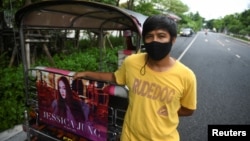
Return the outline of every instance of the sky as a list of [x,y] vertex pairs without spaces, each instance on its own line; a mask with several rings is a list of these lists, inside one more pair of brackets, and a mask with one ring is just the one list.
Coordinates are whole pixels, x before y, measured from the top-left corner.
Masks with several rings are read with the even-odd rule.
[[205,18],[205,20],[218,19],[222,18],[227,15],[238,13],[241,13],[246,10],[250,8],[250,0],[180,0],[189,7],[190,12],[196,13],[198,11],[201,17]]

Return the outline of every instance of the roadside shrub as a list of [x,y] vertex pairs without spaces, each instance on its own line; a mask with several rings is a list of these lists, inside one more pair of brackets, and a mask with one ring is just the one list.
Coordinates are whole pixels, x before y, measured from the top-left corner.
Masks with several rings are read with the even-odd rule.
[[118,54],[117,56],[118,51],[123,47],[119,46],[118,47],[102,49],[95,47],[90,47],[85,49],[81,51],[76,51],[70,54],[57,54],[53,56],[54,62],[55,62],[55,66],[50,65],[46,57],[42,57],[42,58],[38,60],[34,66],[42,65],[44,66],[53,67],[74,71],[82,71],[86,70],[95,71],[105,71],[112,72],[116,70],[118,66]]
[[6,130],[6,129],[14,127],[14,126],[23,122],[23,114],[25,107],[25,99],[23,78],[23,71],[21,66],[17,67],[5,68],[0,69],[1,76],[0,81],[0,109],[0,131]]

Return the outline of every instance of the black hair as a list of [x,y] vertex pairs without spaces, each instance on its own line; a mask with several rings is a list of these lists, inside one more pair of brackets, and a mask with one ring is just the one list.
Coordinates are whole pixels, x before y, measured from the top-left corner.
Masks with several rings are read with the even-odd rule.
[[175,19],[170,18],[165,15],[155,15],[148,17],[145,21],[143,25],[142,35],[143,39],[143,42],[147,33],[152,31],[153,30],[158,29],[162,29],[168,31],[171,37],[172,40],[174,38],[172,37],[177,37],[177,25],[175,21],[173,20]]

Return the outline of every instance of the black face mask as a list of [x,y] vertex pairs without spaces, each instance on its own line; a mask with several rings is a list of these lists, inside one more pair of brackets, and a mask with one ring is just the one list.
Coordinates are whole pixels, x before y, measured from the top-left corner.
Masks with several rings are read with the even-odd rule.
[[149,57],[154,60],[158,61],[162,59],[166,56],[168,55],[171,50],[172,46],[172,42],[171,41],[166,43],[162,43],[154,41],[153,42],[147,43],[144,44],[146,51],[147,52]]

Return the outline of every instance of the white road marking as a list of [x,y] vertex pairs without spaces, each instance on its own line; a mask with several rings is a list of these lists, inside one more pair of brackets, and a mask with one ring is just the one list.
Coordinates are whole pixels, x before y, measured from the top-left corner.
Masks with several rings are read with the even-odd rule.
[[236,54],[235,56],[238,58],[240,58],[240,55]]
[[187,51],[191,46],[196,39],[198,35],[198,33],[192,41],[191,41],[187,47],[178,58],[177,60],[181,60],[183,56],[184,56]]
[[223,43],[218,40],[217,41],[220,45],[225,46]]

